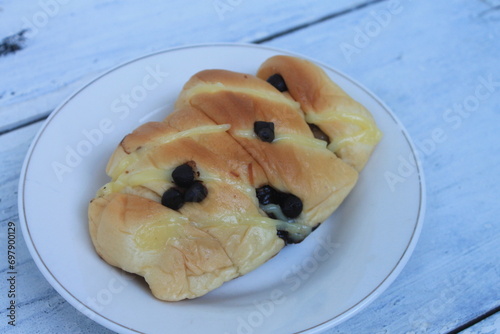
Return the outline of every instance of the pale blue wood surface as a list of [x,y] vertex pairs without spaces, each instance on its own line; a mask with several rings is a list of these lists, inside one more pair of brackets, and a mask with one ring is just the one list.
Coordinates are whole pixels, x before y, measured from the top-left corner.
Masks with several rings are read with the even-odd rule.
[[[11,73],[0,82],[0,131],[17,126],[28,120],[37,119],[48,114],[69,94],[100,73],[116,65],[151,52],[180,45],[220,41],[229,42],[248,42],[258,40],[300,25],[317,20],[327,15],[351,8],[368,1],[364,0],[308,1],[275,2],[271,4],[265,1],[220,0],[214,1],[153,1],[146,3],[139,1],[118,2],[109,0],[96,2],[78,1],[67,1],[45,0],[52,5],[43,6],[34,1],[13,2],[2,4],[0,37],[14,35],[26,29],[31,29],[24,33],[25,41],[20,43],[25,49],[0,60],[0,73]],[[221,7],[221,1],[227,4]]]
[[[421,151],[427,186],[427,212],[421,238],[409,263],[388,290],[366,309],[328,333],[447,333],[500,306],[500,172],[500,62],[500,0],[403,1],[377,1],[368,6],[277,37],[266,44],[302,53],[343,71],[365,85],[389,105],[405,125]],[[221,21],[210,2],[193,2],[188,9],[174,10],[181,6],[173,2],[161,9],[108,1],[97,5],[70,2],[37,34],[26,42],[26,50],[0,57],[0,127],[7,129],[46,114],[75,88],[101,71],[136,56],[166,47],[194,42],[231,41],[249,41],[262,38],[356,5],[363,1],[339,1],[334,4],[305,5],[298,1],[276,4],[243,1]],[[106,329],[88,319],[62,299],[43,278],[30,256],[18,232],[18,287],[19,295],[18,326],[14,329],[1,320],[0,332],[27,333],[110,333]],[[2,248],[5,243],[5,223],[17,220],[17,185],[20,168],[29,145],[41,122],[0,135],[1,231]],[[34,16],[40,9],[36,2],[0,4],[0,39],[22,29],[24,17]],[[493,82],[490,94],[468,113],[458,114],[456,106],[473,101],[477,88],[484,80]],[[464,331],[468,334],[498,332],[498,313]],[[393,9],[380,30],[374,30],[364,44],[358,32],[377,22],[373,13]],[[447,139],[433,143],[432,132],[441,128]],[[6,297],[3,289],[0,293],[1,319],[5,319],[4,302]],[[115,22],[133,17],[135,24],[118,26]],[[356,53],[346,54],[347,43],[357,48]],[[2,259],[0,279],[5,276],[6,264]],[[161,20],[163,14],[172,20],[166,23]],[[73,34],[66,33],[69,26],[73,27]],[[123,30],[127,38],[118,37]],[[163,38],[153,35],[156,30]]]

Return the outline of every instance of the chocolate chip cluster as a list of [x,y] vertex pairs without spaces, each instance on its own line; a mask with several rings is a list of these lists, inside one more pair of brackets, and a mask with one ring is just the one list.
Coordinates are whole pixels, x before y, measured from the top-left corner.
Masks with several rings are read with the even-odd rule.
[[[287,218],[292,219],[297,218],[301,213],[303,209],[303,204],[300,198],[292,194],[281,192],[268,185],[266,185],[256,189],[256,195],[261,205],[264,206],[270,204],[276,204],[280,206],[281,211]],[[285,244],[296,243],[302,242],[303,238],[298,239],[290,235],[288,231],[277,229],[277,236],[285,241]],[[278,218],[271,214],[267,213],[269,217],[274,219]]]
[[277,204],[280,206],[281,210],[285,216],[291,219],[297,218],[303,210],[303,204],[301,200],[296,196],[292,194],[288,193],[284,193],[279,191],[268,185],[264,186],[256,189],[256,195],[261,205],[273,204]]
[[178,210],[187,202],[200,202],[205,199],[208,194],[208,191],[201,181],[196,180],[200,173],[196,171],[196,165],[194,161],[190,161],[175,168],[171,176],[176,186],[168,189],[162,196],[161,201],[162,205],[174,210]]

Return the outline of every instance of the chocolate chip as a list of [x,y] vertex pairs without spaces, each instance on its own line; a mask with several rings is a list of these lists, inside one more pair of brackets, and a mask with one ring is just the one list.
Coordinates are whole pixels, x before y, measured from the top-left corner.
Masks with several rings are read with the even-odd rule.
[[323,140],[327,142],[327,144],[330,144],[330,139],[328,135],[321,130],[318,126],[314,124],[308,123],[309,126],[313,134],[316,139]]
[[274,123],[272,122],[256,121],[254,124],[254,131],[257,136],[263,141],[265,142],[269,142],[269,143],[273,141],[275,137],[274,130]]
[[271,75],[267,80],[268,84],[269,83],[281,92],[284,92],[288,90],[287,86],[283,78],[280,74],[273,74],[275,75]]
[[279,204],[282,212],[286,217],[293,219],[299,216],[303,209],[303,204],[301,200],[296,196],[292,194],[288,193],[281,192],[268,185],[265,185],[261,187],[256,189],[256,195],[261,205],[275,204]]
[[303,209],[303,204],[301,200],[296,196],[292,194],[288,194],[288,195],[284,197],[280,203],[280,206],[282,211],[284,215],[292,219],[298,217],[301,213]]
[[208,191],[206,187],[199,181],[195,181],[186,191],[184,198],[185,202],[200,202],[205,199],[208,194]]
[[171,209],[176,210],[180,209],[183,206],[184,202],[184,196],[182,192],[178,189],[176,188],[171,188],[164,192],[161,199],[161,204]]
[[284,243],[285,241],[285,247],[289,242],[288,238],[289,234],[287,231],[281,230],[277,230],[277,236],[282,239],[283,239]]
[[263,205],[267,205],[273,203],[277,203],[277,191],[269,185],[266,185],[256,189],[256,194],[260,204]]
[[192,166],[195,163],[191,162],[190,162],[177,166],[172,173],[172,178],[175,184],[180,187],[187,188],[191,186],[195,181],[195,172]]

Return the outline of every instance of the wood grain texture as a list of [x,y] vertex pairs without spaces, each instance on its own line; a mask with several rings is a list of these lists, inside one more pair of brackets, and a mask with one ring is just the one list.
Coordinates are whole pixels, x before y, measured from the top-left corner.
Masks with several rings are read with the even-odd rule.
[[[9,221],[16,223],[16,263],[17,279],[16,292],[17,314],[16,327],[8,326],[5,307],[8,301],[3,283],[0,300],[2,305],[0,313],[0,333],[112,333],[112,332],[95,323],[70,305],[55,291],[37,268],[25,244],[19,223],[17,205],[18,179],[24,158],[32,140],[42,124],[39,122],[13,132],[0,136],[0,182],[2,186],[0,206],[1,232],[1,245],[5,250],[7,225]],[[6,261],[3,261],[0,272],[2,280],[7,277]]]
[[44,0],[39,2],[34,1],[10,2],[2,5],[0,38],[14,35],[27,29],[20,44],[21,50],[0,57],[0,132],[45,116],[73,91],[103,72],[122,63],[155,51],[188,44],[219,42],[247,42],[259,39],[358,5],[375,0],[300,1],[275,2],[234,0],[188,1],[155,1],[146,3],[135,1],[124,2],[109,0],[96,2],[61,0]]
[[[446,333],[500,305],[500,207],[497,202],[500,195],[500,146],[498,133],[500,117],[500,68],[498,61],[500,46],[500,18],[495,1],[463,0],[401,1],[398,8],[392,6],[397,2],[385,1],[271,40],[266,44],[302,53],[343,71],[365,85],[389,105],[407,128],[421,152],[427,187],[427,213],[421,237],[413,255],[400,276],[375,302],[354,317],[327,333]],[[100,22],[99,14],[122,10],[114,22],[120,22],[120,17],[140,16],[143,22],[151,9],[142,9],[135,14],[114,2],[108,1],[99,6],[78,4],[83,10],[64,9],[39,35],[27,40],[26,49],[0,58],[0,73],[12,73],[12,87],[27,87],[23,94],[10,95],[2,75],[0,93],[6,92],[0,102],[0,113],[9,126],[44,114],[87,78],[122,61],[166,46],[211,40],[230,41],[249,41],[281,29],[272,24],[290,26],[321,15],[319,10],[309,17],[299,5],[278,16],[278,6],[263,17],[266,32],[245,26],[267,10],[243,4],[221,23],[215,12],[199,11],[200,20],[206,24],[210,14],[215,26],[201,25],[176,33],[161,30],[171,38],[166,43],[150,36],[140,39],[140,31],[147,31],[138,23],[124,29],[132,36],[126,40],[115,40],[118,29],[108,25],[105,32],[103,23],[76,28],[77,40],[60,37],[50,41],[50,36],[63,36],[62,27],[70,26],[71,18],[76,16],[73,27],[82,25],[91,17]],[[0,331],[10,333],[110,333],[106,329],[88,319],[62,299],[39,274],[18,232],[19,256],[19,327],[12,328],[1,321]],[[23,158],[40,122],[0,136],[0,181],[2,185],[0,206],[2,231],[7,221],[17,221],[17,181]],[[30,70],[9,70],[14,63],[35,63],[37,53],[42,54],[42,70],[33,74],[32,84],[28,78]],[[498,313],[468,329],[464,333],[495,333],[490,328],[498,324]],[[31,14],[34,6],[5,4],[0,16],[10,10],[20,16]],[[376,18],[393,8],[390,21],[375,34]],[[357,39],[365,29],[375,29],[364,44]],[[19,29],[10,15],[8,26],[14,28],[1,36],[13,34]],[[357,51],[349,56],[340,47],[355,46]],[[204,28],[208,37],[193,35]],[[84,50],[96,40],[95,50]],[[234,29],[223,30],[231,21]],[[242,24],[235,21],[251,15]],[[92,63],[94,55],[98,55],[98,62]],[[174,22],[186,22],[186,16]],[[52,84],[50,76],[58,76]],[[2,307],[0,317],[6,317]]]

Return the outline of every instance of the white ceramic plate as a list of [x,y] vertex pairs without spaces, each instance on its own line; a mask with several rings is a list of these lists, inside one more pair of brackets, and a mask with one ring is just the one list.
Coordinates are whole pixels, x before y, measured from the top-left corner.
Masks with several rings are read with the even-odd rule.
[[184,83],[197,71],[210,68],[218,68],[254,73],[262,62],[271,56],[290,52],[253,45],[222,44],[185,47],[159,52],[124,64],[99,77],[78,91],[53,112],[31,146],[22,171],[19,195],[20,217],[26,242],[37,265],[48,281],[72,305],[102,325],[121,333],[141,332],[148,333],[290,333],[307,331],[316,333],[340,323],[373,301],[395,278],[407,261],[415,245],[422,223],[424,207],[424,186],[422,172],[407,134],[395,117],[379,100],[364,88],[340,72],[320,64],[337,83],[372,112],[384,135],[354,190],[332,217],[300,244],[288,246],[275,257],[253,272],[225,284],[220,288],[198,299],[174,303],[162,302],[153,298],[142,279],[122,272],[101,260],[94,251],[87,229],[87,205],[99,187],[106,182],[105,166],[112,151],[124,136],[145,121],[160,120],[169,112]]

